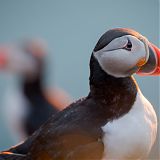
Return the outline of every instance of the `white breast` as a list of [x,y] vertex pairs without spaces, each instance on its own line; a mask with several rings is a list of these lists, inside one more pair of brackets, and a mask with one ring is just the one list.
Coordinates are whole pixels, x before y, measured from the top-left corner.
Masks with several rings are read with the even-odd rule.
[[123,159],[142,159],[146,157],[151,149],[156,137],[157,127],[157,120],[155,112],[152,106],[148,101],[142,94],[139,90],[137,94],[136,100],[131,110],[127,114],[122,117],[118,119],[108,123],[104,126],[102,128],[104,135],[103,139],[104,145],[105,147],[103,160],[114,159],[118,160]]
[[11,136],[16,144],[17,143],[18,143],[26,138],[26,135],[24,131],[23,125],[23,121],[25,117],[29,111],[28,112],[27,102],[25,98],[21,92],[20,88],[19,87],[15,85],[15,86],[10,85],[8,88],[7,86],[4,97],[3,109],[2,109],[4,117],[5,122],[8,129],[11,134]]

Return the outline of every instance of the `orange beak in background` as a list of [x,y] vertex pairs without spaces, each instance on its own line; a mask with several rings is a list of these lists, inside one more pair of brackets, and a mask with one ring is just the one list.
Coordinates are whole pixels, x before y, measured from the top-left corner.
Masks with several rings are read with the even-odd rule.
[[0,69],[5,67],[7,63],[7,49],[5,48],[0,48]]

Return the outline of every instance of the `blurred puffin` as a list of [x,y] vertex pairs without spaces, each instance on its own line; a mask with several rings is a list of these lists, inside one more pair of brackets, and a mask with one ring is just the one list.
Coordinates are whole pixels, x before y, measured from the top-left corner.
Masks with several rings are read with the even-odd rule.
[[[146,98],[142,94],[137,84],[132,75],[137,72],[147,63],[154,51],[151,47],[151,43],[140,34],[130,29],[119,28],[107,31],[100,39],[96,45],[91,56],[90,63],[90,91],[87,97],[81,99],[73,103],[67,108],[50,118],[45,124],[23,143],[13,147],[7,151],[1,153],[0,160],[16,159],[21,160],[85,160],[94,159],[98,160],[123,159],[145,159],[150,151],[156,137],[157,127],[157,120],[156,115],[152,106]],[[151,58],[154,62],[154,57]]]
[[14,76],[20,78],[20,81],[18,78],[18,85],[17,83],[12,86],[8,86],[6,90],[5,99],[3,110],[8,123],[10,130],[11,128],[11,133],[16,140],[16,142],[23,140],[30,135],[42,125],[51,115],[56,113],[60,110],[69,105],[70,101],[69,96],[63,91],[59,89],[48,90],[48,91],[44,89],[43,84],[44,68],[45,66],[44,61],[47,51],[45,43],[41,40],[28,40],[23,43],[18,45],[8,45],[0,47],[0,68],[9,75],[9,78],[12,78]]

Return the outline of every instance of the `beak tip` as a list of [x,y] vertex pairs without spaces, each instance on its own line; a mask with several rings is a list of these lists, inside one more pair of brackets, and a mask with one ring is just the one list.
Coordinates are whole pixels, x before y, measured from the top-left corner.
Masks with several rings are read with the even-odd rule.
[[146,66],[144,63],[143,65],[143,60],[141,59],[137,64],[137,66],[142,67],[137,73],[139,75],[148,75],[155,76],[160,75],[160,49],[153,44],[151,43],[149,44],[150,48],[150,52],[149,55],[150,53],[149,59],[151,59],[147,61]]

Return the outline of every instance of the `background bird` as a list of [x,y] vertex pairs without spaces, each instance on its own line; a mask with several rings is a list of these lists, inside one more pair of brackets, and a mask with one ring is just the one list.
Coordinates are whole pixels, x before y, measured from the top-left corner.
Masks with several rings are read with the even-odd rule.
[[151,149],[156,137],[157,125],[157,120],[156,115],[152,106],[146,98],[144,97],[132,75],[148,62],[149,56],[154,50],[150,49],[151,45],[142,35],[130,29],[117,28],[108,31],[104,34],[102,36],[96,45],[91,56],[90,63],[90,91],[87,97],[81,99],[73,103],[68,107],[54,116],[53,116],[36,132],[23,143],[10,149],[7,151],[1,153],[0,158],[3,159],[46,160],[68,160],[109,159],[142,159],[146,158]]
[[0,70],[6,73],[8,79],[15,79],[14,84],[7,86],[4,92],[5,96],[4,97],[4,102],[2,111],[4,112],[8,126],[16,142],[23,140],[30,135],[37,129],[47,120],[49,116],[56,113],[66,107],[71,101],[68,94],[61,89],[57,88],[53,89],[45,89],[44,84],[45,60],[46,55],[47,57],[47,47],[43,40],[37,39],[33,40],[26,40],[21,43],[4,45],[1,45],[0,50]]

